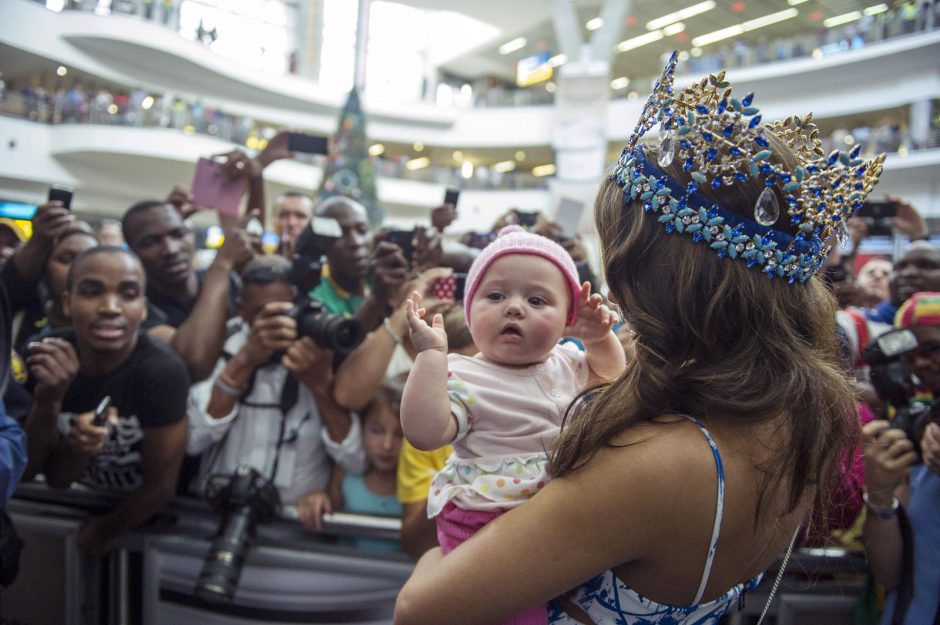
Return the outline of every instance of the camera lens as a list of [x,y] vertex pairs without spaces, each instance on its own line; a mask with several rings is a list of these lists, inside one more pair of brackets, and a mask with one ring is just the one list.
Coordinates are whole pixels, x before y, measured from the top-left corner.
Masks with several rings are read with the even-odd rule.
[[219,603],[231,601],[239,580],[249,542],[247,538],[253,526],[252,512],[251,507],[245,506],[226,515],[221,531],[211,545],[196,583],[194,595],[208,602]]
[[341,316],[328,314],[308,310],[297,320],[298,334],[308,336],[323,348],[329,349],[341,355],[346,355],[355,349],[363,340],[363,332],[360,324],[355,319],[347,319]]

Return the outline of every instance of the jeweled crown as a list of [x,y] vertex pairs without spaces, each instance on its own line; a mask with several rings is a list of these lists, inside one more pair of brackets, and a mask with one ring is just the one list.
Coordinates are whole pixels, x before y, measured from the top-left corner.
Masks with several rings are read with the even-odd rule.
[[[676,92],[673,87],[677,56],[675,51],[655,85],[635,128],[610,175],[623,189],[625,201],[640,199],[646,212],[655,212],[668,232],[691,235],[693,241],[707,243],[719,256],[743,260],[772,277],[785,277],[790,282],[806,282],[821,266],[831,250],[831,235],[846,236],[846,222],[863,204],[882,172],[884,153],[867,162],[859,158],[860,145],[848,152],[836,150],[825,156],[811,114],[762,125],[759,109],[753,106],[754,93],[735,99],[723,71]],[[720,205],[698,192],[699,188],[728,188],[750,179],[761,180],[765,187],[755,203],[753,219]],[[790,147],[798,163],[793,172],[770,160],[774,154],[765,132],[770,131]],[[657,162],[648,161],[639,140],[655,126],[659,124],[660,138]],[[677,159],[692,179],[686,184],[672,178],[663,171]],[[781,217],[780,204],[774,186],[781,192],[794,236],[774,226],[788,221]]]

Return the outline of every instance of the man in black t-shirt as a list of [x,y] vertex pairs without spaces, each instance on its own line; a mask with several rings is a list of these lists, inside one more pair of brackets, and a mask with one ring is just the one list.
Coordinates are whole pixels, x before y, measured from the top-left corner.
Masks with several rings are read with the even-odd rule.
[[[50,486],[67,487],[77,480],[91,487],[128,494],[111,512],[88,519],[79,533],[79,546],[90,555],[101,555],[114,547],[124,532],[138,526],[160,509],[173,495],[186,444],[186,404],[189,382],[184,364],[172,351],[138,330],[147,313],[144,270],[136,256],[120,247],[97,247],[79,255],[70,268],[63,308],[72,321],[74,329],[29,345],[27,364],[35,384],[35,402],[26,421],[29,458],[27,478],[43,472]],[[93,425],[94,409],[105,396],[111,396],[112,403],[106,426]]]
[[226,240],[209,269],[202,276],[193,269],[194,235],[175,205],[159,201],[144,201],[131,206],[123,217],[122,225],[124,236],[129,246],[141,260],[147,276],[150,319],[145,327],[152,336],[169,344],[182,358],[194,382],[209,376],[220,354],[225,337],[225,323],[233,313],[237,287],[231,275],[253,257],[250,239],[242,229],[228,231]]

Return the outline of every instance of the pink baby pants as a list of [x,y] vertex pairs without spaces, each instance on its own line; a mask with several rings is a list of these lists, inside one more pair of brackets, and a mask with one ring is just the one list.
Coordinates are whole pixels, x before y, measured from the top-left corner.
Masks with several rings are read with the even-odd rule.
[[[452,502],[448,502],[436,519],[438,541],[445,555],[449,553],[489,522],[501,515],[503,511],[469,511],[459,508]],[[547,625],[547,613],[544,605],[540,605],[503,621],[498,625]]]

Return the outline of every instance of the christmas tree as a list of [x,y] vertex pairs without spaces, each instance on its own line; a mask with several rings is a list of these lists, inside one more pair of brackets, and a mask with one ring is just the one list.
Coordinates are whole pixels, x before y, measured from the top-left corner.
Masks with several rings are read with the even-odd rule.
[[349,93],[347,100],[340,114],[337,131],[328,158],[318,196],[319,201],[338,195],[349,197],[360,203],[366,208],[372,228],[381,227],[384,215],[377,198],[375,168],[368,153],[368,142],[366,132],[366,121],[357,91],[354,87]]

